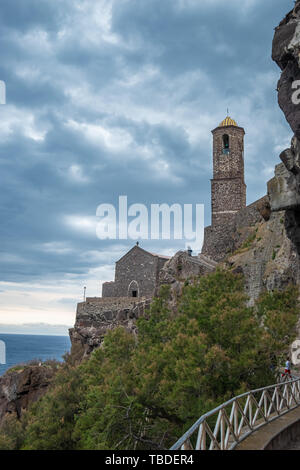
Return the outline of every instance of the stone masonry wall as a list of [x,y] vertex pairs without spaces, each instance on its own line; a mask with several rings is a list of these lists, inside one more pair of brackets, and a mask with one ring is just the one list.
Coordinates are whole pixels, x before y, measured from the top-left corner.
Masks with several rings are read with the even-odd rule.
[[154,293],[157,284],[159,271],[167,260],[151,254],[136,246],[131,250],[122,258],[116,263],[115,278],[115,282],[104,283],[102,289],[102,297],[124,297],[131,296],[133,290],[138,291],[138,297],[151,297]]
[[139,296],[151,296],[153,293],[156,286],[158,271],[158,258],[141,250],[134,250],[134,252],[130,253],[116,264],[116,282],[118,286],[118,295],[123,296],[127,296],[130,283],[135,280],[138,284]]
[[235,216],[232,222],[215,228],[209,226],[205,228],[204,238],[204,242],[202,250],[203,254],[208,256],[216,261],[221,261],[228,255],[240,247],[247,239],[251,234],[252,227],[257,223],[269,220],[271,211],[268,195],[263,197],[245,208],[240,210]]
[[103,298],[112,297],[117,297],[117,291],[115,282],[111,281],[110,282],[106,282],[102,284],[102,296]]
[[71,352],[73,357],[78,361],[89,355],[93,350],[101,346],[107,332],[112,330],[120,326],[124,328],[129,332],[133,334],[137,334],[136,319],[145,315],[150,307],[151,299],[141,298],[143,299],[135,299],[126,297],[122,298],[87,298],[85,302],[79,303],[77,307],[76,320],[74,327],[69,330],[69,333],[72,346]]
[[202,250],[202,254],[210,257],[214,260],[218,262],[224,259],[226,255],[233,251],[234,247],[234,224],[233,222],[230,224],[225,224],[222,229],[213,229],[212,226],[205,227],[204,234],[204,241]]
[[245,199],[246,187],[241,178],[236,178],[234,179],[225,179],[217,180],[213,179],[211,182],[212,208],[212,225],[216,227],[225,225],[232,220],[240,209],[245,207]]
[[[244,161],[243,157],[244,149],[244,137],[245,133],[244,129],[236,126],[226,126],[224,127],[219,127],[212,132],[213,134],[213,178],[234,178],[239,177],[244,180]],[[223,137],[226,133],[229,137],[229,144],[230,154],[222,154],[223,146]]]
[[125,319],[128,312],[133,310],[137,306],[141,307],[146,302],[146,298],[138,298],[140,299],[126,297],[110,298],[94,298],[87,298],[85,302],[77,303],[76,324],[80,326],[97,326],[99,323],[108,322],[115,320],[120,320]]
[[[237,212],[246,206],[246,186],[244,180],[244,129],[236,126],[224,126],[216,128],[213,132],[213,178],[211,184],[212,229],[227,229],[226,225],[231,224]],[[225,134],[229,139],[229,146],[228,153],[223,152],[224,146],[223,137]]]

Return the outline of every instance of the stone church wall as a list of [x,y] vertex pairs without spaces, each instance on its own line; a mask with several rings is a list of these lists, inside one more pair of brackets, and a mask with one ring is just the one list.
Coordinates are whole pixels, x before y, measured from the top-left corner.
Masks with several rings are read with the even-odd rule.
[[137,291],[137,297],[151,297],[154,293],[155,289],[157,285],[159,272],[167,260],[151,254],[137,247],[135,247],[116,263],[115,276],[115,281],[113,282],[104,283],[102,287],[102,297],[131,297],[133,291]]

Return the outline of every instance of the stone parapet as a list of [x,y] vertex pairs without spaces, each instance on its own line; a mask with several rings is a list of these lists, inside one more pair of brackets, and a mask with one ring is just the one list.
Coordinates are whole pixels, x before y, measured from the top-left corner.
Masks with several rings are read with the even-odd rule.
[[72,347],[72,356],[78,361],[87,356],[95,349],[101,346],[107,332],[119,327],[123,327],[129,332],[133,334],[137,334],[136,320],[147,313],[151,303],[151,299],[143,298],[135,299],[124,297],[126,298],[87,298],[85,302],[79,303],[77,307],[76,321],[74,327],[69,331]]
[[125,319],[129,316],[133,317],[137,314],[139,317],[140,312],[144,310],[146,305],[148,305],[150,301],[145,298],[134,299],[126,297],[110,298],[99,298],[96,297],[92,298],[87,298],[85,302],[82,302],[77,305],[76,320],[76,324],[85,326],[107,322],[111,322],[115,320]]

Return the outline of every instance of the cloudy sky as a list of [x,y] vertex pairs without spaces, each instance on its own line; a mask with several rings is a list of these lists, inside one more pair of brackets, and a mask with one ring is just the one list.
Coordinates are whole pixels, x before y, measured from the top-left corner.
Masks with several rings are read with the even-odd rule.
[[[114,279],[114,263],[134,244],[132,240],[100,241],[95,232],[97,206],[102,203],[117,204],[119,195],[127,195],[129,204],[142,203],[148,206],[152,203],[204,203],[206,224],[210,224],[211,132],[225,116],[228,106],[231,116],[246,130],[245,157],[247,196],[249,204],[266,193],[266,181],[271,178],[281,150],[289,145],[291,132],[277,104],[276,86],[280,71],[270,58],[273,29],[293,6],[293,0],[1,0],[0,19],[1,51],[0,79],[6,82],[7,104],[1,106],[0,145],[1,276],[0,291],[0,331],[5,332],[3,324],[42,323],[71,326],[74,322],[76,303],[82,298],[83,286],[87,286],[87,296],[100,295],[101,282]],[[184,247],[184,242],[144,241],[140,245],[147,250],[170,254]]]

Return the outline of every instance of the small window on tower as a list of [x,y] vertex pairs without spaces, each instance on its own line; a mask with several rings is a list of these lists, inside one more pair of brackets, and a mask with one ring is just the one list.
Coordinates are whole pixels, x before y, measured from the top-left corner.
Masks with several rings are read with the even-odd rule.
[[134,290],[132,292],[132,297],[137,297],[137,292],[138,291]]
[[230,153],[229,142],[229,135],[225,134],[223,136],[223,154],[228,154]]

